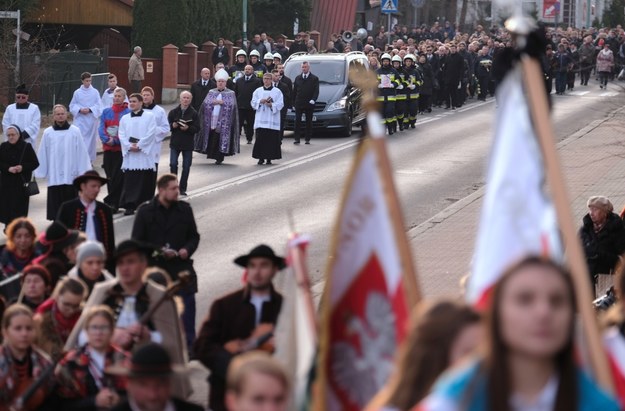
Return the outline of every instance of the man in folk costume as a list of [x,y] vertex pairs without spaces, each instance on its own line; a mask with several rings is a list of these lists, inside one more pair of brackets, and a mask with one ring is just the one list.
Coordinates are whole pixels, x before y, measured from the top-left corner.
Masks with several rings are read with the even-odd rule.
[[123,180],[124,174],[121,169],[123,160],[120,142],[118,134],[120,119],[131,111],[128,107],[126,90],[118,87],[115,91],[113,97],[113,105],[109,108],[105,108],[100,120],[99,134],[103,149],[103,167],[108,179],[107,188],[108,195],[104,199],[104,203],[111,207],[113,213],[117,213],[120,205],[120,200],[123,184]]
[[238,114],[235,92],[226,88],[228,77],[227,72],[223,69],[216,72],[215,79],[217,84],[217,88],[210,90],[202,105],[200,112],[200,131],[196,137],[195,151],[203,154],[207,154],[207,158],[215,159],[217,164],[221,164],[226,156],[231,156],[239,152],[240,146],[239,137]]
[[63,223],[67,228],[74,229],[84,232],[89,240],[97,241],[103,244],[106,250],[108,264],[106,267],[114,273],[113,256],[115,243],[113,219],[110,207],[101,202],[97,201],[97,197],[100,191],[102,185],[107,184],[108,180],[100,176],[96,170],[91,170],[74,179],[74,186],[78,189],[79,193],[78,198],[67,202],[63,203],[57,215],[57,220]]
[[38,106],[28,101],[28,90],[24,83],[16,88],[15,95],[15,103],[11,104],[6,108],[2,121],[2,128],[6,132],[8,126],[15,125],[20,128],[22,137],[25,141],[30,143],[35,148],[40,128],[41,120],[40,110]]
[[83,72],[81,75],[82,86],[77,89],[74,93],[71,101],[69,107],[74,119],[74,125],[80,129],[85,142],[90,158],[91,162],[95,161],[96,157],[96,146],[97,130],[102,109],[100,93],[92,86],[92,78],[90,72]]
[[279,88],[273,86],[272,77],[272,73],[265,73],[263,77],[263,86],[254,91],[251,102],[252,106],[256,112],[254,127],[256,131],[256,140],[254,145],[252,154],[253,158],[258,159],[258,164],[263,165],[266,159],[267,164],[272,164],[272,160],[277,159],[281,159],[281,141],[280,137],[281,119],[281,110],[284,106],[283,95]]
[[140,204],[151,199],[154,194],[155,169],[154,156],[154,147],[157,131],[155,116],[150,112],[142,109],[143,99],[140,93],[133,93],[128,100],[132,112],[122,117],[119,127],[119,137],[123,157],[122,168],[125,174],[120,204],[125,210],[124,215],[132,215]]
[[[90,308],[103,304],[111,308],[115,316],[116,327],[113,336],[112,343],[126,350],[150,342],[161,344],[167,350],[174,364],[183,365],[187,360],[186,346],[176,306],[172,298],[167,298],[156,310],[146,324],[140,322],[142,316],[158,301],[164,296],[165,290],[160,286],[150,281],[144,283],[143,274],[149,264],[149,259],[153,250],[145,245],[134,240],[125,240],[118,245],[115,254],[117,278],[96,284],[83,310],[82,314],[67,341],[65,352],[86,344],[87,339],[83,329],[85,318]],[[184,377],[174,379],[174,394],[179,398],[186,398],[191,391],[188,379]]]
[[272,249],[265,245],[258,245],[246,255],[240,256],[234,260],[236,264],[246,269],[246,285],[241,289],[217,299],[210,308],[209,314],[201,328],[194,346],[195,357],[211,370],[209,381],[210,387],[209,408],[214,411],[226,411],[224,400],[226,388],[226,372],[233,357],[244,352],[256,349],[273,352],[272,334],[280,312],[283,297],[274,289],[272,282],[275,275],[286,266],[285,259],[276,255]]
[[53,109],[54,124],[44,131],[38,151],[39,166],[35,171],[35,178],[47,178],[48,182],[47,193],[47,206],[46,219],[54,220],[61,205],[65,202],[73,199],[78,195],[72,180],[91,169],[90,158],[81,133],[77,126],[71,125],[67,122],[67,109],[62,105],[56,105]]

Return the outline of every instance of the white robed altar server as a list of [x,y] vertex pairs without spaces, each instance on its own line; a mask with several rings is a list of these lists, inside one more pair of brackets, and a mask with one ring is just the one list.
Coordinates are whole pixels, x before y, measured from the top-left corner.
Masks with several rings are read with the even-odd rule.
[[55,220],[58,210],[62,203],[76,198],[78,193],[73,183],[74,179],[92,168],[90,159],[80,130],[67,122],[67,109],[62,105],[56,105],[53,109],[54,124],[44,130],[37,154],[40,166],[35,170],[35,178],[47,178],[47,211],[46,215],[48,220]]
[[[151,112],[154,114],[156,123],[156,131],[155,142],[153,151],[153,155],[156,168],[156,172],[158,172],[158,166],[160,159],[162,143],[166,136],[170,134],[170,126],[168,120],[166,111],[154,102],[154,92],[152,88],[148,86],[142,88],[141,94],[143,98],[143,109]],[[154,182],[154,187],[155,189],[156,180]]]
[[[24,83],[16,88],[15,95],[15,103],[11,104],[6,108],[2,121],[2,127],[5,131],[9,125],[16,125],[21,129],[24,140],[30,143],[35,148],[40,129],[41,119],[40,111],[38,106],[28,101],[28,96],[29,92]],[[5,139],[6,142],[6,134]]]
[[82,86],[75,91],[69,106],[70,111],[74,119],[73,124],[80,129],[92,163],[96,158],[96,142],[98,138],[98,134],[99,118],[102,112],[102,106],[100,94],[91,84],[92,79],[90,73],[84,71],[81,75]]
[[140,204],[154,197],[155,166],[153,153],[157,132],[156,120],[153,113],[143,109],[143,99],[140,94],[134,93],[129,98],[130,113],[123,116],[120,121],[118,132],[123,157],[122,168],[124,175],[124,182],[120,202],[120,206],[125,209],[125,215],[132,215]]
[[254,145],[252,154],[253,158],[258,159],[258,165],[263,164],[266,160],[267,164],[271,164],[271,160],[277,159],[281,159],[281,141],[280,137],[281,115],[281,110],[284,106],[282,93],[277,87],[273,87],[272,82],[272,74],[266,73],[263,77],[263,86],[255,90],[252,97],[251,104],[252,108],[256,111],[254,126],[257,138]]

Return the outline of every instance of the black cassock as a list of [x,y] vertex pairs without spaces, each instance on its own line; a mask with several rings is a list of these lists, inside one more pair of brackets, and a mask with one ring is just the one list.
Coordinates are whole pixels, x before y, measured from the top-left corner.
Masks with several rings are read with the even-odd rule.
[[[0,222],[4,223],[8,225],[12,220],[18,217],[27,216],[29,207],[29,197],[26,192],[24,187],[24,183],[30,181],[33,171],[40,165],[32,145],[21,139],[14,144],[7,142],[0,144]],[[15,174],[9,172],[8,168],[22,164],[22,172]]]

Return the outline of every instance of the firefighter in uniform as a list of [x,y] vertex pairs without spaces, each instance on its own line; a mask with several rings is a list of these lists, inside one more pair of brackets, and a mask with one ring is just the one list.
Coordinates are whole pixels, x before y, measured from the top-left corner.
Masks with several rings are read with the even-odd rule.
[[233,83],[237,81],[236,80],[244,75],[244,70],[247,63],[247,53],[243,50],[238,50],[235,57],[236,61],[233,65],[229,67],[228,72]]
[[267,72],[267,68],[262,63],[260,60],[260,53],[256,50],[252,50],[250,53],[249,57],[250,61],[249,64],[253,67],[255,75],[261,79],[262,79],[264,74]]
[[395,133],[397,127],[396,124],[397,119],[395,114],[396,96],[396,89],[403,89],[403,87],[400,83],[399,78],[399,74],[391,65],[391,55],[385,52],[381,57],[381,67],[376,71],[377,75],[379,92],[378,101],[382,102],[382,113],[383,121],[387,128],[388,134],[391,135]]
[[412,54],[407,54],[404,58],[403,74],[407,92],[407,97],[404,115],[404,128],[416,128],[416,121],[418,109],[418,100],[420,96],[420,87],[423,83],[422,72],[416,68],[416,57]]
[[404,115],[406,110],[407,94],[408,89],[404,72],[402,66],[402,58],[398,55],[394,55],[391,60],[392,67],[397,71],[399,76],[398,80],[402,88],[397,88],[396,95],[396,102],[395,106],[396,116],[396,120],[400,131],[404,131]]

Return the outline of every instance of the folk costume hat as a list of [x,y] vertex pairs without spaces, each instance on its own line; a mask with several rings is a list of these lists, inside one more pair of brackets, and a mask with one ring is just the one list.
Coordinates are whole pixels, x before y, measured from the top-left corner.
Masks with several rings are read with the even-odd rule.
[[96,170],[88,170],[83,174],[77,177],[73,180],[73,184],[76,189],[80,190],[80,185],[85,182],[89,180],[97,180],[103,185],[108,183],[108,179],[100,176]]
[[115,263],[122,257],[132,253],[137,253],[145,255],[148,258],[150,258],[153,252],[153,248],[143,243],[139,242],[135,240],[129,239],[119,243],[114,253],[114,257]]
[[238,257],[234,260],[234,263],[242,267],[247,268],[248,263],[250,259],[255,258],[266,258],[272,260],[275,265],[281,270],[286,267],[286,262],[284,258],[276,255],[272,249],[268,245],[261,244],[250,251],[247,255],[243,255]]
[[53,221],[44,233],[40,236],[39,240],[43,245],[51,247],[55,251],[62,251],[65,247],[75,243],[80,234],[80,230],[69,229],[62,223],[59,221]]
[[168,352],[162,345],[154,343],[147,343],[136,350],[132,356],[128,367],[117,364],[107,368],[104,373],[111,375],[121,375],[130,378],[153,377],[169,377],[183,372],[188,370],[187,368],[177,365],[172,364],[171,358]]

